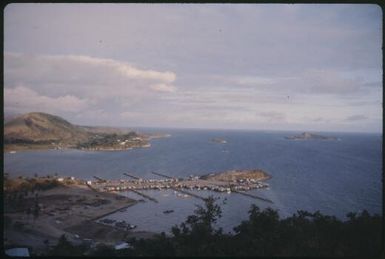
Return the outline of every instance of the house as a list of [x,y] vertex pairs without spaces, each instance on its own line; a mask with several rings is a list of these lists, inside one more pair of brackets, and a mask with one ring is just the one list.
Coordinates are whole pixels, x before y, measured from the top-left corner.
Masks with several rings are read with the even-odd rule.
[[126,249],[131,247],[131,245],[126,242],[119,242],[121,243],[117,243],[114,247],[116,251],[117,250]]
[[64,180],[65,179],[61,177],[57,179],[59,182],[63,182]]
[[13,249],[9,249],[5,250],[5,254],[12,257],[12,256],[15,257],[30,257],[29,250],[28,248],[11,248]]

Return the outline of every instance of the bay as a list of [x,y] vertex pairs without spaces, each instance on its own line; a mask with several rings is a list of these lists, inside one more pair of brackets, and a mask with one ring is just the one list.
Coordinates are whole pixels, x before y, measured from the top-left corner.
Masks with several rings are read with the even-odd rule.
[[[254,190],[250,192],[269,199],[275,203],[270,204],[237,194],[222,194],[200,190],[197,194],[206,197],[210,195],[217,197],[223,212],[222,217],[217,224],[226,231],[230,231],[243,220],[247,218],[250,205],[255,204],[261,208],[271,207],[278,210],[281,217],[289,216],[298,210],[317,211],[344,219],[347,212],[355,212],[365,209],[372,213],[382,214],[382,136],[378,134],[336,133],[319,133],[323,135],[337,137],[339,141],[326,141],[318,140],[296,141],[286,140],[285,136],[298,134],[298,132],[241,131],[219,130],[138,129],[147,132],[158,132],[171,134],[169,138],[153,139],[149,148],[140,148],[124,151],[96,152],[73,150],[25,151],[12,154],[8,153],[4,154],[4,171],[12,176],[55,175],[72,176],[93,181],[93,175],[108,179],[127,178],[122,174],[126,172],[145,178],[160,178],[151,172],[157,172],[172,176],[185,177],[235,169],[250,169],[259,168],[269,173],[273,177],[267,181],[271,188]],[[185,220],[188,215],[192,214],[197,205],[203,205],[200,199],[180,197],[172,191],[145,191],[148,195],[158,198],[159,203],[147,202],[138,204],[129,208],[124,212],[118,212],[108,217],[119,220],[123,219],[138,226],[138,230],[157,231],[169,231],[172,226]],[[212,142],[211,138],[223,138],[228,142],[224,144]],[[132,193],[120,193],[133,198],[138,198]],[[174,213],[164,214],[163,210],[174,210]]]

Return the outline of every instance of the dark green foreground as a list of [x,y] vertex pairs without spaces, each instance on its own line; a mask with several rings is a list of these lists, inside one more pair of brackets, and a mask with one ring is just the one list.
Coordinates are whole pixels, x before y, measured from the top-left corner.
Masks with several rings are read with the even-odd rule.
[[227,234],[212,226],[221,215],[221,209],[216,203],[214,198],[210,197],[206,202],[205,207],[198,206],[194,214],[188,217],[185,222],[172,228],[172,234],[169,238],[163,232],[153,239],[129,240],[133,248],[116,251],[111,247],[100,245],[93,249],[82,246],[73,246],[62,236],[57,246],[50,251],[49,255],[62,255],[119,256],[247,256],[358,256],[362,258],[374,257],[379,259],[383,251],[383,225],[382,218],[378,215],[370,215],[366,210],[359,214],[349,213],[346,221],[342,221],[333,216],[327,216],[318,212],[314,213],[299,211],[292,216],[284,219],[279,218],[277,211],[270,209],[261,210],[253,205],[249,212],[249,219],[234,228],[235,234]]

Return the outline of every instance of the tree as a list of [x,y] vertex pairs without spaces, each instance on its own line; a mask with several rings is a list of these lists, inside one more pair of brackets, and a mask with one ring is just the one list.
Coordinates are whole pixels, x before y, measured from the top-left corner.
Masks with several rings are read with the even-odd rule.
[[187,220],[179,226],[174,226],[172,230],[176,247],[177,255],[190,255],[194,256],[198,255],[218,255],[219,251],[215,248],[219,238],[222,233],[221,229],[218,230],[214,229],[213,225],[221,216],[221,207],[215,203],[217,199],[210,195],[205,201],[204,207],[197,204],[197,208],[194,212],[194,215],[188,216]]
[[81,246],[75,246],[70,242],[67,239],[64,234],[59,238],[57,245],[52,248],[47,255],[52,256],[79,256],[83,255],[86,250],[85,246],[79,245]]

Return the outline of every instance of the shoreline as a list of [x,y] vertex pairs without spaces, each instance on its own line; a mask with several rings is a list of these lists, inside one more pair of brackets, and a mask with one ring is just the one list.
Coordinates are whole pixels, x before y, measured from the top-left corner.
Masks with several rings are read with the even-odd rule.
[[151,148],[151,140],[161,139],[164,138],[168,138],[172,136],[171,134],[163,134],[161,135],[150,135],[145,137],[147,138],[143,140],[147,141],[141,145],[134,145],[130,147],[124,148],[103,147],[97,148],[99,147],[93,148],[78,148],[75,146],[73,146],[77,144],[69,144],[66,146],[55,146],[51,144],[5,144],[3,148],[3,153],[10,153],[26,151],[34,151],[57,150],[68,150],[91,151],[125,151],[134,149],[139,148]]
[[48,239],[50,244],[56,244],[61,235],[65,235],[69,241],[79,243],[91,238],[94,242],[98,242],[112,244],[126,240],[127,237],[137,237],[150,238],[157,233],[144,231],[124,230],[98,223],[97,220],[123,209],[136,205],[138,201],[115,193],[97,192],[79,184],[73,184],[56,187],[43,191],[39,191],[38,199],[40,211],[39,216],[34,218],[33,214],[27,214],[26,209],[34,206],[35,195],[29,194],[24,199],[20,209],[13,209],[4,204],[4,246],[22,246],[31,247],[34,253],[45,252],[50,248],[42,242]]
[[88,152],[113,152],[126,151],[135,149],[140,148],[150,148],[151,144],[149,143],[147,144],[142,146],[138,146],[122,149],[108,149],[110,148],[102,149],[90,149],[82,148],[68,147],[57,149],[58,148],[42,147],[25,147],[25,148],[18,146],[15,148],[10,148],[5,145],[3,151],[3,153],[12,154],[19,152],[34,151],[61,151],[72,150]]

